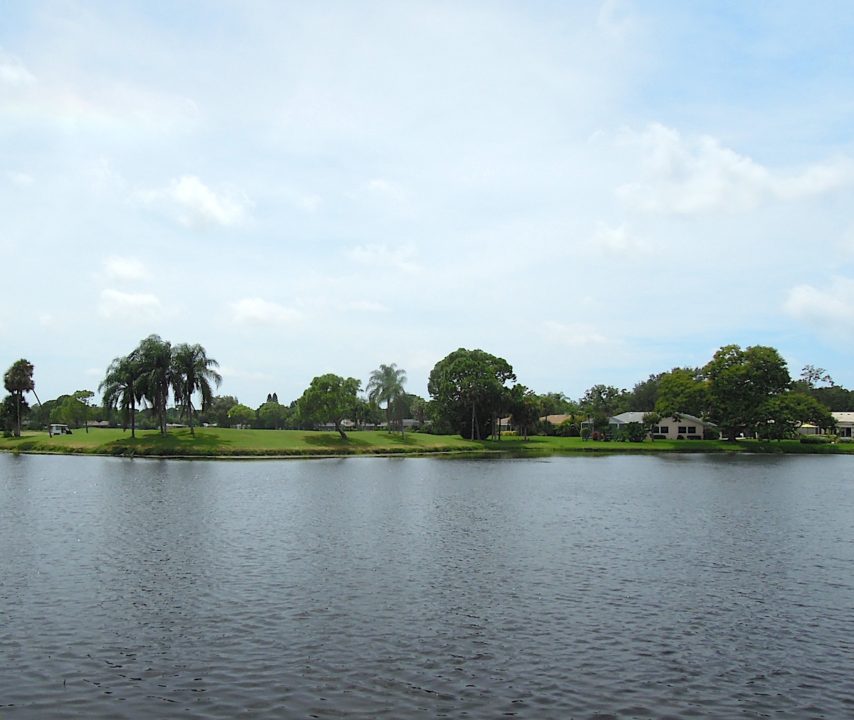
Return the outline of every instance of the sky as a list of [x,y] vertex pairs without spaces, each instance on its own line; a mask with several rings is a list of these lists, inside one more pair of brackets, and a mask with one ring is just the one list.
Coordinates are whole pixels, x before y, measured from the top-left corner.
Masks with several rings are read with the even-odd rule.
[[509,360],[523,385],[576,398],[597,382],[624,388],[675,366],[703,366],[723,344],[770,345],[780,350],[795,378],[806,363],[825,368],[839,384],[854,387],[854,51],[854,3],[744,0],[562,2],[557,0],[348,2],[0,0],[0,366],[24,357],[34,363],[36,389],[43,401],[79,389],[96,389],[110,362],[153,332],[174,343],[201,343],[220,364],[223,393],[255,408],[273,391],[284,403],[298,397],[316,375],[331,372],[365,381],[378,365],[394,363],[408,372],[407,390],[425,396],[433,364],[459,347],[480,348]]

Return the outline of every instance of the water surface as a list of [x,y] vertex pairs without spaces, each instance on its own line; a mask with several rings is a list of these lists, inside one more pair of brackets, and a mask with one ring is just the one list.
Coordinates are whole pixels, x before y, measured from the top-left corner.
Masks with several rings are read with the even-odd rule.
[[192,462],[0,455],[0,718],[304,717],[747,718],[851,718],[854,706],[854,460],[843,456],[759,457],[703,456],[556,458],[537,460],[348,459],[304,461]]

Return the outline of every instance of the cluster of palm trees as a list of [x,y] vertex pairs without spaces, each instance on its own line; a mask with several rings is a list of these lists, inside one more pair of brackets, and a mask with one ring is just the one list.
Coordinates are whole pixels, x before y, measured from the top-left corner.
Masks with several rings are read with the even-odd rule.
[[173,346],[156,335],[149,335],[127,356],[115,358],[107,369],[106,376],[99,386],[105,406],[119,410],[124,430],[129,426],[134,437],[136,407],[150,406],[158,420],[161,433],[166,434],[167,405],[170,392],[194,435],[193,418],[196,411],[193,402],[194,395],[200,396],[199,410],[206,410],[213,398],[213,389],[221,384],[221,377],[216,370],[218,363],[207,355],[202,345],[184,343]]

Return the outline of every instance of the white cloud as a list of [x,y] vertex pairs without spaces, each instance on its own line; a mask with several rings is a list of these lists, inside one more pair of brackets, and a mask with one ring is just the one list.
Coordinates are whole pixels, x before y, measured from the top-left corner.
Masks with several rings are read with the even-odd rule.
[[30,85],[36,81],[35,76],[30,72],[19,58],[7,54],[0,50],[0,84],[4,84],[14,86],[19,86]]
[[238,324],[248,323],[249,324],[276,325],[292,324],[301,318],[299,311],[257,297],[252,298],[245,298],[232,303],[230,307],[232,320]]
[[622,255],[644,253],[648,252],[650,248],[645,242],[630,233],[624,223],[617,227],[612,227],[600,222],[590,241],[592,247],[604,249],[609,252]]
[[784,304],[784,309],[790,317],[823,334],[838,335],[843,333],[846,337],[854,328],[854,280],[843,277],[835,277],[826,288],[818,288],[807,284],[799,285],[791,289]]
[[550,342],[575,348],[581,348],[595,346],[604,346],[613,343],[609,339],[590,324],[580,323],[562,323],[555,321],[545,321],[542,327],[545,338]]
[[629,207],[648,212],[687,214],[718,210],[748,210],[769,199],[790,201],[826,193],[852,181],[854,173],[851,162],[842,160],[809,166],[804,170],[787,175],[776,174],[757,162],[724,146],[715,138],[707,135],[692,139],[683,138],[675,129],[654,123],[641,133],[624,130],[618,139],[618,145],[639,151],[640,179],[617,187],[617,197]]
[[144,203],[166,206],[175,213],[179,222],[187,227],[199,228],[212,225],[233,226],[242,222],[251,203],[244,194],[234,191],[224,191],[216,192],[202,182],[196,175],[186,175],[171,181],[169,186],[163,189],[143,191],[137,194]]
[[105,273],[111,280],[124,281],[135,281],[147,279],[150,274],[145,266],[139,259],[132,257],[111,256],[105,260],[103,264]]
[[420,268],[412,259],[415,253],[414,247],[410,246],[391,248],[384,244],[364,244],[350,249],[347,254],[353,261],[365,266],[383,269],[391,268],[407,272],[415,272]]
[[153,320],[161,317],[163,308],[158,298],[154,294],[140,293],[127,293],[111,289],[105,289],[101,293],[98,311],[103,318],[110,319]]
[[35,180],[32,176],[26,173],[22,172],[9,171],[5,174],[10,182],[18,187],[23,188],[29,187],[34,184]]

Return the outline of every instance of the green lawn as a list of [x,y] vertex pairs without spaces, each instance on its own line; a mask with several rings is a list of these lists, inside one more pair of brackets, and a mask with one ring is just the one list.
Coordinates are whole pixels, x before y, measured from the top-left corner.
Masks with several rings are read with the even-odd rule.
[[194,438],[187,429],[170,430],[164,438],[156,431],[140,431],[133,440],[128,432],[112,429],[75,430],[72,435],[49,437],[46,432],[25,432],[21,438],[0,438],[0,451],[47,453],[74,453],[133,456],[233,457],[246,456],[312,456],[368,454],[471,453],[504,453],[517,456],[555,454],[681,452],[828,453],[854,453],[854,442],[834,445],[806,445],[794,440],[777,442],[741,441],[734,443],[723,441],[658,440],[640,443],[583,441],[579,438],[532,437],[527,441],[515,436],[506,436],[500,441],[467,441],[458,436],[440,436],[408,432],[404,437],[386,432],[352,431],[344,441],[335,432],[243,430],[221,428],[198,428]]

